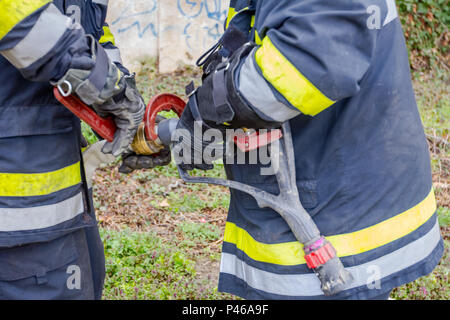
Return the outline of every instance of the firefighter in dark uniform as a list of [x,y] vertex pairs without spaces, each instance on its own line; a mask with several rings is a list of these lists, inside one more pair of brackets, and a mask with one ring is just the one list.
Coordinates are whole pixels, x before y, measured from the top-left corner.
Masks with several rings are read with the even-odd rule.
[[[297,185],[302,203],[324,236],[332,243],[345,267],[353,276],[353,281],[338,295],[326,297],[321,289],[319,280],[307,266],[302,247],[281,216],[269,208],[261,209],[253,198],[239,191],[231,190],[231,200],[224,238],[219,285],[219,290],[250,299],[386,299],[392,289],[430,273],[438,263],[443,253],[443,244],[437,219],[428,148],[412,87],[406,46],[394,0],[325,1],[321,0],[284,0],[276,1],[248,0],[231,0],[225,34],[214,48],[199,64],[203,64],[203,84],[195,90],[177,128],[193,131],[195,121],[203,120],[203,127],[224,130],[231,128],[276,128],[289,120],[295,149]],[[275,177],[260,175],[262,164],[228,164],[226,168],[228,178],[256,186],[272,193],[278,190]],[[191,164],[183,160],[186,168],[208,169],[209,163]],[[193,148],[193,154],[203,151]]]

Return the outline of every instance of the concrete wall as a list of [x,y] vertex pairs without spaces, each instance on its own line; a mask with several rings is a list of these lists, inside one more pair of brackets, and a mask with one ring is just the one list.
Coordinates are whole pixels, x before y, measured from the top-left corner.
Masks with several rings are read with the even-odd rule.
[[193,64],[199,56],[214,44],[221,36],[223,29],[223,24],[226,18],[229,0],[110,0],[107,21],[116,39],[116,43],[120,48],[124,62],[130,69],[134,69],[138,66],[137,61],[143,60],[153,57],[157,57],[159,62],[159,72],[164,73],[174,71],[181,64]]

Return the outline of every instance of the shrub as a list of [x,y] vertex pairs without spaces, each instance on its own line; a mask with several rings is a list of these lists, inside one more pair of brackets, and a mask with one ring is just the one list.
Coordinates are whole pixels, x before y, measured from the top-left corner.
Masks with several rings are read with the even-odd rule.
[[448,29],[450,17],[450,7],[447,0],[397,0],[397,4],[399,11],[400,19],[403,25],[405,35],[410,54],[411,66],[413,70],[420,71],[431,68],[440,67],[448,68],[450,59],[448,51],[449,37]]

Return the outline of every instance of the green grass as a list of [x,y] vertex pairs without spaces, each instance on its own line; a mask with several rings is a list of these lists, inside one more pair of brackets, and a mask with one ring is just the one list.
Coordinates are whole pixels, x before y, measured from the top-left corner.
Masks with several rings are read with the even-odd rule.
[[450,279],[449,275],[450,261],[450,241],[446,240],[445,243],[445,250],[444,255],[439,264],[433,271],[431,274],[418,279],[415,281],[394,289],[390,297],[397,300],[450,300],[450,289],[449,285]]
[[89,145],[91,145],[98,141],[98,140],[97,136],[93,133],[92,129],[86,123],[82,121],[81,124],[82,133]]
[[[432,145],[430,154],[433,174],[436,182],[448,183],[448,178],[450,174],[448,165],[450,155],[448,146],[448,142],[450,125],[450,97],[447,82],[448,75],[439,71],[433,74],[424,74],[416,73],[413,81],[417,102],[426,134]],[[449,273],[450,267],[450,241],[448,240],[450,236],[450,210],[446,205],[450,196],[448,193],[448,187],[444,188],[435,185],[435,191],[439,202],[443,203],[437,210],[438,218],[442,233],[445,239],[445,250],[444,255],[439,264],[432,273],[413,282],[395,289],[390,297],[400,300],[446,300],[450,299]]]
[[[210,299],[221,299],[225,296],[217,292],[216,286],[206,279],[199,279],[196,271],[194,261],[199,257],[193,257],[189,250],[189,243],[181,241],[177,243],[162,239],[155,234],[150,232],[142,233],[129,230],[115,231],[101,229],[101,235],[105,244],[106,266],[107,277],[105,282],[103,299],[114,300],[136,299],[157,300],[187,299],[191,300]],[[196,237],[203,235],[204,239],[217,238],[217,232],[206,227],[194,228],[186,225],[181,227],[184,231]],[[205,255],[210,255],[209,251],[205,250]]]
[[415,73],[414,87],[416,95],[416,99],[426,133],[430,135],[435,135],[438,137],[448,138],[450,127],[450,93],[448,89],[448,76],[446,73],[424,74]]
[[186,237],[192,241],[200,242],[209,241],[216,241],[220,239],[221,234],[221,230],[215,225],[207,223],[200,223],[184,222],[177,226],[177,227]]

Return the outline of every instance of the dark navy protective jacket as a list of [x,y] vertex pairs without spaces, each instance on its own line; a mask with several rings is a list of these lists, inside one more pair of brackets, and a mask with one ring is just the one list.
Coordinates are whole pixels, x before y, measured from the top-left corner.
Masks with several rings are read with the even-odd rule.
[[[327,239],[333,244],[344,265],[352,274],[355,280],[343,292],[332,298],[365,299],[374,297],[431,272],[441,258],[443,246],[436,214],[436,205],[432,185],[429,153],[413,91],[406,47],[394,0],[325,1],[321,0],[293,0],[263,1],[233,0],[226,26],[233,25],[248,34],[248,40],[256,42],[257,46],[245,60],[235,76],[240,94],[263,119],[290,122],[294,141],[297,183],[302,203]],[[318,278],[307,268],[302,248],[283,219],[273,210],[259,208],[255,200],[246,194],[233,190],[224,239],[219,289],[249,299],[285,299],[324,298]],[[276,193],[277,187],[275,176],[261,176],[261,165],[228,165],[228,177]]]
[[89,33],[101,42],[112,60],[120,62],[118,52],[105,21],[108,0],[58,0],[18,1],[8,0],[0,2],[0,194],[0,247],[11,247],[28,243],[51,240],[71,231],[94,224],[93,209],[88,206],[91,200],[87,190],[81,161],[80,144],[80,120],[55,100],[49,81],[60,78],[74,62],[73,57],[87,50],[84,34]]

